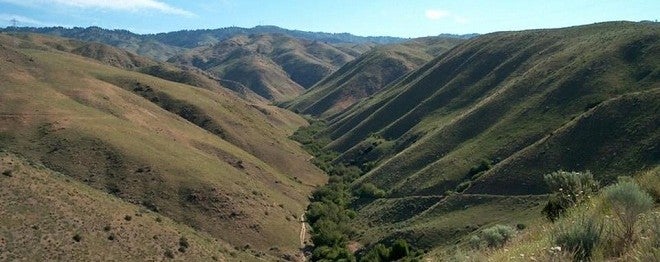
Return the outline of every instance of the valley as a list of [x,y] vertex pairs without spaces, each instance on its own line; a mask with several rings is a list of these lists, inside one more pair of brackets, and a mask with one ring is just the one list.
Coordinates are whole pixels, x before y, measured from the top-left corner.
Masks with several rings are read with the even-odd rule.
[[[618,244],[604,235],[595,254],[597,260],[635,260],[657,255],[657,237],[658,199],[660,151],[660,27],[657,22],[607,22],[563,28],[497,32],[481,35],[443,35],[410,39],[307,32],[267,26],[182,31],[147,35],[97,28],[32,28],[10,27],[0,30],[0,186],[0,260],[58,260],[311,261],[525,261],[531,256],[541,260],[570,261],[576,253],[547,253],[557,242],[554,233],[584,213],[610,218],[615,207],[602,207],[617,186],[632,184],[651,199],[651,207],[642,212],[634,244]],[[566,183],[585,196],[586,179],[600,185],[587,199],[552,205],[562,194],[555,191],[547,175],[562,170]],[[487,232],[497,227],[508,234],[501,244],[488,243]],[[550,221],[550,207],[568,212]],[[616,253],[608,253],[606,244],[615,246]],[[606,219],[601,226],[616,228]]]

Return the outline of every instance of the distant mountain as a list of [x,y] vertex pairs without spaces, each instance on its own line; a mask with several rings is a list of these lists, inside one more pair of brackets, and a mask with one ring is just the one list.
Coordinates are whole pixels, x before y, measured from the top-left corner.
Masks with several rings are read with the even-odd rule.
[[[293,98],[323,78],[329,75],[348,62],[354,59],[354,56],[344,51],[347,47],[341,49],[332,45],[319,41],[301,39],[282,34],[270,34],[239,35],[215,44],[196,48],[167,60],[172,63],[199,68],[220,79],[233,81],[239,83],[259,95],[270,100],[280,100]],[[360,53],[359,49],[349,53]]]
[[213,44],[223,41],[238,35],[267,34],[283,34],[297,38],[315,41],[320,41],[333,44],[342,43],[369,44],[388,44],[399,43],[409,40],[404,38],[385,36],[370,36],[366,37],[353,35],[348,33],[335,33],[313,32],[286,29],[275,26],[258,26],[251,28],[231,27],[216,29],[194,30],[185,30],[166,33],[161,33],[153,35],[149,35],[149,37],[169,45],[181,47],[192,48],[204,45]]
[[[202,69],[210,75],[247,98],[279,101],[295,97],[348,62],[377,45],[403,42],[409,39],[393,37],[364,37],[343,33],[338,34],[284,29],[274,26],[259,26],[252,28],[229,27],[220,29],[188,30],[155,34],[137,34],[124,30],[111,30],[94,27],[80,28],[48,27],[44,28],[22,27],[4,27],[0,32],[17,33],[38,33],[76,39],[86,42],[96,42],[111,45],[159,61],[168,61]],[[93,57],[97,50],[91,44],[84,50],[77,50]],[[474,35],[444,35],[454,39],[468,38]]]
[[375,47],[313,86],[309,91],[290,102],[283,104],[288,108],[303,114],[328,117],[345,109],[377,92],[400,77],[418,68],[430,60],[466,40],[453,37],[429,37],[415,39],[399,44],[384,45]]
[[[143,55],[160,60],[164,60],[186,49],[215,44],[239,35],[266,34],[284,34],[296,38],[333,44],[349,43],[356,44],[384,44],[401,43],[409,39],[385,36],[373,36],[365,37],[344,33],[334,33],[312,32],[285,29],[274,26],[258,26],[251,28],[231,27],[216,29],[186,30],[165,33],[151,34],[136,34],[126,30],[111,30],[93,26],[88,28],[76,27],[72,28],[56,27],[44,27],[40,28],[30,27],[7,27],[0,30],[0,32],[21,32],[45,34],[77,39],[89,42],[100,42],[118,47]],[[473,35],[450,35],[457,38],[471,37]]]
[[45,27],[41,28],[27,27],[8,27],[0,30],[0,32],[29,33],[45,34],[50,35],[76,39],[87,42],[97,42],[107,44],[127,50],[137,54],[146,56],[154,59],[163,61],[170,57],[183,51],[184,48],[174,46],[161,43],[150,38],[144,35],[138,35],[126,30],[113,30],[96,27],[89,27],[85,28],[79,27],[70,28],[58,27]]
[[615,181],[618,176],[635,174],[658,165],[660,161],[660,51],[660,29],[659,24],[619,22],[611,22],[569,28],[493,33],[473,38],[446,52],[373,95],[328,120],[329,127],[325,131],[332,141],[327,147],[342,153],[334,162],[357,165],[369,171],[352,185],[357,188],[368,183],[389,193],[386,198],[358,206],[356,227],[362,230],[358,239],[364,243],[388,242],[402,237],[422,248],[454,244],[461,238],[485,225],[498,222],[517,223],[540,217],[543,198],[535,197],[549,192],[541,176],[557,170],[590,171],[604,184]]

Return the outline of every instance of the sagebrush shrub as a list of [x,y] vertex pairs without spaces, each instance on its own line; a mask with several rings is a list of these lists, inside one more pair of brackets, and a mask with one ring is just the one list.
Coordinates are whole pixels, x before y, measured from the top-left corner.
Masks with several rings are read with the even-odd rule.
[[605,189],[604,196],[606,203],[610,205],[613,212],[619,223],[620,229],[620,233],[619,237],[626,243],[630,243],[633,241],[635,232],[635,225],[638,219],[639,215],[649,210],[653,207],[653,198],[647,193],[642,190],[637,184],[632,181],[621,181]]
[[488,247],[501,247],[512,238],[515,233],[515,231],[512,227],[504,225],[498,225],[493,226],[482,231],[481,237],[486,243]]
[[544,175],[544,180],[553,194],[544,208],[543,213],[552,221],[554,221],[569,208],[583,202],[596,192],[599,190],[599,183],[595,180],[590,172],[574,172],[558,171]]
[[590,260],[596,247],[601,240],[603,229],[603,224],[597,221],[593,218],[581,218],[575,221],[566,221],[568,225],[560,226],[553,236],[554,242],[557,245],[568,251],[572,254],[575,261],[581,261]]

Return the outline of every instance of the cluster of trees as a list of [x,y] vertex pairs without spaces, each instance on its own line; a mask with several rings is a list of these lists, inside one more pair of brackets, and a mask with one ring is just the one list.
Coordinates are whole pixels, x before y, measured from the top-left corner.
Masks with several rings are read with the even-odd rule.
[[359,167],[332,162],[339,154],[325,148],[329,140],[323,137],[322,132],[326,127],[324,123],[319,121],[313,121],[310,126],[298,129],[291,138],[301,143],[306,150],[314,156],[313,163],[326,172],[329,176],[329,182],[315,191],[312,196],[312,200],[305,215],[312,229],[311,235],[314,246],[312,253],[312,261],[394,261],[414,255],[411,248],[405,240],[398,240],[389,246],[378,244],[357,257],[346,247],[349,241],[356,233],[352,223],[356,215],[355,211],[351,209],[351,204],[357,199],[372,199],[384,197],[386,192],[370,183],[365,183],[355,189],[351,189],[351,184],[364,173]]
[[312,261],[356,261],[355,255],[347,249],[348,242],[354,231],[350,223],[356,214],[350,207],[353,196],[349,184],[363,173],[360,169],[352,166],[338,165],[331,163],[338,154],[324,148],[330,140],[322,137],[321,132],[326,126],[322,121],[314,121],[307,127],[301,128],[295,132],[291,138],[301,143],[306,150],[314,156],[313,163],[330,175],[329,183],[319,188],[313,193],[311,202],[306,213],[306,218],[312,229],[312,239],[314,246],[312,257]]

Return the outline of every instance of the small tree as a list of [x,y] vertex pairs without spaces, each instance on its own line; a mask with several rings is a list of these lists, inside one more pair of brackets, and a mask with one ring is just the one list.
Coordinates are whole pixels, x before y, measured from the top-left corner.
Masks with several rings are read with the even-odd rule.
[[633,242],[635,230],[635,225],[638,219],[639,215],[649,210],[653,207],[653,199],[649,194],[645,192],[635,183],[631,181],[619,181],[618,183],[609,187],[605,190],[604,195],[606,202],[610,204],[613,212],[618,219],[621,229],[621,235],[619,236],[627,245]]

